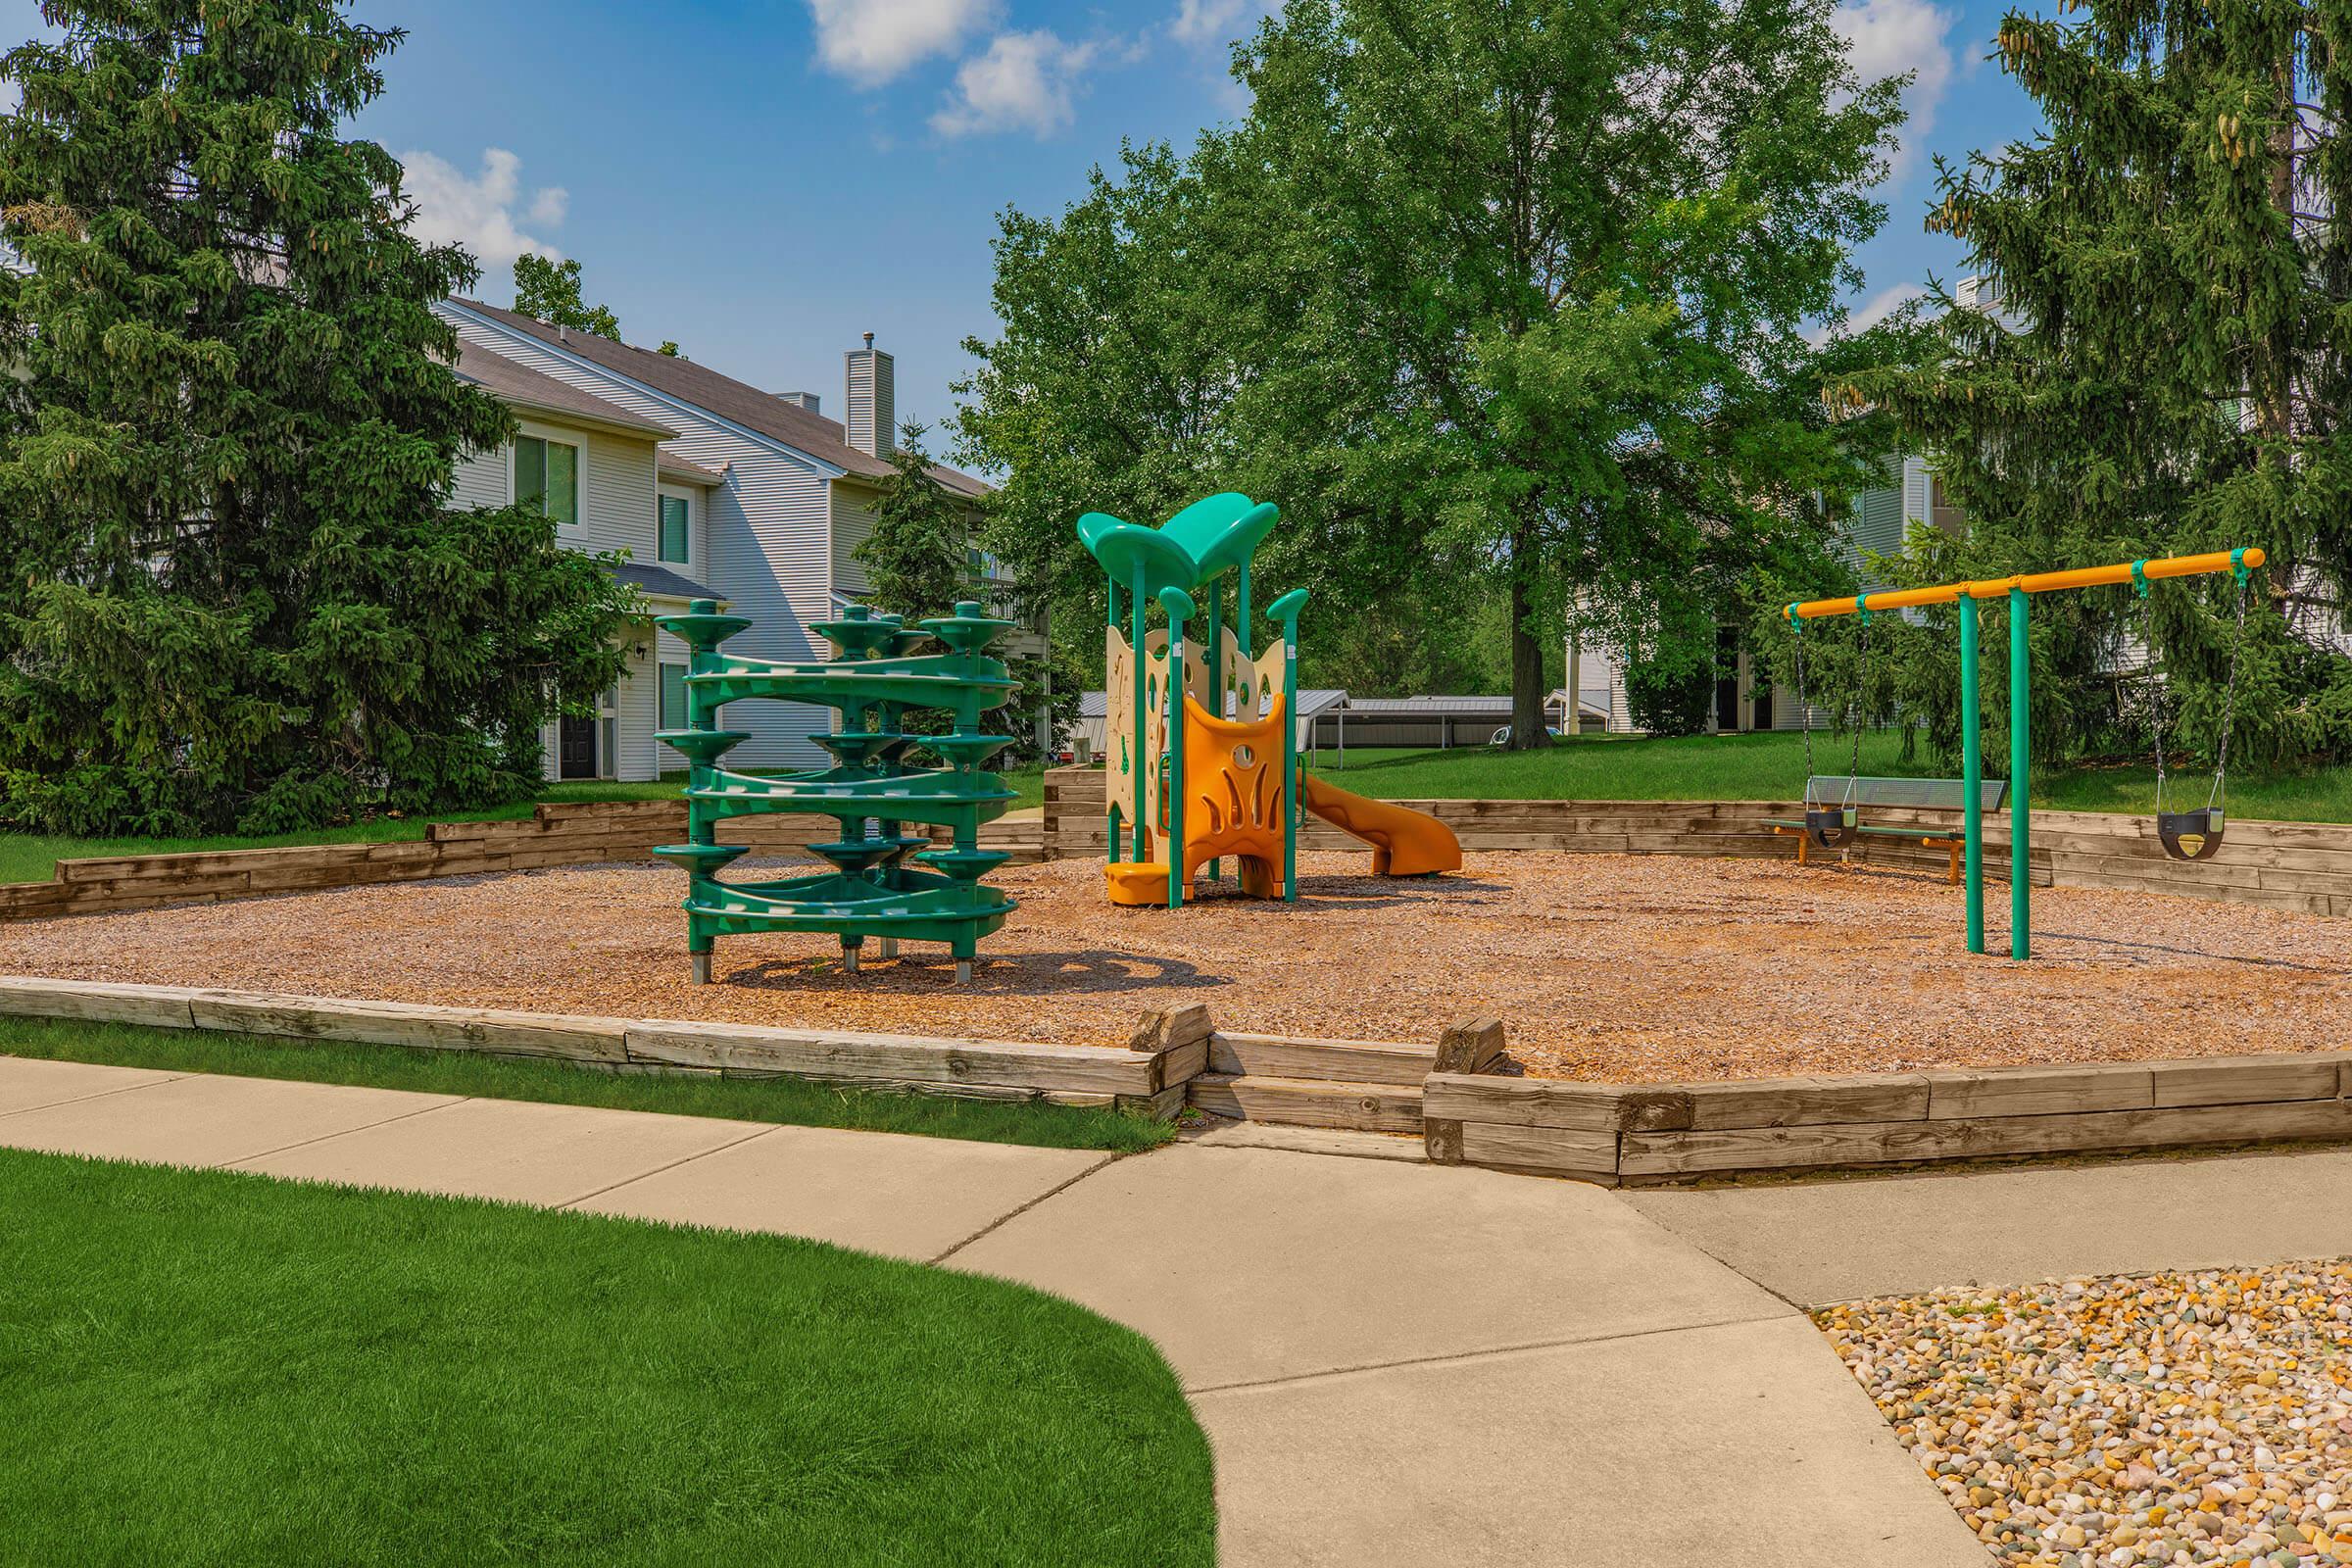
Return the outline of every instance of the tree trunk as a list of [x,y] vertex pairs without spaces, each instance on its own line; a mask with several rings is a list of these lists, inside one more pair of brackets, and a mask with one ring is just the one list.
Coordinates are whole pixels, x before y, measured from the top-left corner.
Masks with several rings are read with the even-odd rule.
[[1549,746],[1551,738],[1544,722],[1544,639],[1532,628],[1533,605],[1529,582],[1537,546],[1533,529],[1523,527],[1513,530],[1510,580],[1510,651],[1512,710],[1510,749],[1515,751]]

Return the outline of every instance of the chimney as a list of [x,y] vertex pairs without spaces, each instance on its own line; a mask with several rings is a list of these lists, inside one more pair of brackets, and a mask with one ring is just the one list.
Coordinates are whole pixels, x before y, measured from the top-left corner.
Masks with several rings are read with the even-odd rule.
[[896,433],[893,356],[873,347],[874,333],[864,332],[862,348],[846,353],[846,387],[845,427],[848,444],[874,457],[887,459],[895,453]]
[[780,401],[814,415],[820,413],[820,399],[816,393],[798,391],[791,391],[772,394]]

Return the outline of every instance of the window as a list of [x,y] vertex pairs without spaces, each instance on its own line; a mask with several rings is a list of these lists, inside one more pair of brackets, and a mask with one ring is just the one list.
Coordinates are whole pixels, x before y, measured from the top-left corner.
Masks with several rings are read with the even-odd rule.
[[659,665],[658,727],[664,731],[677,731],[687,727],[687,682],[688,666],[680,663],[663,662]]
[[532,436],[517,437],[514,450],[515,503],[538,510],[564,526],[575,525],[579,522],[578,447]]
[[665,563],[687,564],[689,560],[689,504],[685,498],[665,494],[659,497],[658,561]]

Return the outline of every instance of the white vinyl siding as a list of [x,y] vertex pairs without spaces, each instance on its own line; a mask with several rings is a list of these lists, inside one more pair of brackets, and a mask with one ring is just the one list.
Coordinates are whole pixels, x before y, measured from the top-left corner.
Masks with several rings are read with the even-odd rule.
[[[672,664],[682,669],[689,667],[691,651],[685,643],[669,632],[656,628],[654,635],[654,670],[653,679],[656,703],[656,729],[659,729],[660,665]],[[683,771],[689,765],[686,757],[656,741],[653,746],[653,774],[658,777],[661,773]],[[729,716],[729,721],[740,727],[735,721],[746,715],[740,712]]]
[[[725,646],[752,656],[804,661],[827,657],[831,647],[805,628],[831,615],[832,563],[830,466],[523,334],[450,304],[441,309],[462,337],[532,369],[680,432],[663,446],[705,468],[729,471],[725,487],[705,491],[699,558],[687,573],[729,601],[730,611],[754,622]],[[826,755],[806,737],[831,728],[831,711],[800,705],[760,701],[739,704],[725,714],[726,724],[754,736],[728,754],[729,764],[751,767],[820,765]],[[637,511],[635,560],[654,562],[654,467],[647,462]],[[601,468],[591,461],[589,482],[593,493]]]
[[1882,482],[1858,493],[1838,541],[1838,553],[1862,579],[1865,589],[1876,590],[1886,586],[1869,564],[1870,556],[1890,557],[1900,553],[1904,541],[1906,489],[1903,466],[1899,460],[1887,463]]
[[507,449],[503,447],[493,452],[466,455],[457,465],[452,506],[459,509],[493,509],[506,507],[511,501],[511,469]]
[[654,629],[648,624],[634,628],[627,640],[625,667],[619,685],[617,708],[617,755],[605,763],[612,776],[624,781],[639,782],[657,779],[662,767],[657,756],[666,752],[654,739],[659,689],[658,671],[654,656]]
[[832,519],[833,580],[838,591],[853,598],[861,598],[869,588],[866,570],[855,552],[873,531],[881,497],[878,491],[838,481],[833,486]]

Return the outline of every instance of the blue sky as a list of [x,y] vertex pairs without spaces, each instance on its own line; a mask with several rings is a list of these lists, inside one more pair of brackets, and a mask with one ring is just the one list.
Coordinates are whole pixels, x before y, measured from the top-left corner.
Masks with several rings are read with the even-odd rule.
[[[1026,0],[356,0],[359,19],[411,33],[389,67],[389,90],[358,127],[404,157],[434,236],[462,238],[485,259],[484,298],[507,304],[513,256],[523,247],[581,259],[589,297],[613,307],[630,341],[677,340],[690,357],[772,390],[814,390],[839,415],[843,353],[867,329],[897,357],[900,416],[936,424],[953,410],[948,384],[969,366],[960,340],[992,333],[989,243],[1004,206],[1053,212],[1078,193],[1090,164],[1114,160],[1122,138],[1186,140],[1241,107],[1224,68],[1230,40],[1255,23],[1257,0],[1128,0],[1115,6]],[[1868,277],[1858,311],[1956,270],[1957,247],[1921,231],[1932,153],[1956,157],[2032,132],[2031,108],[1985,55],[2001,9],[1983,0],[1845,0],[1838,15],[1866,74],[1919,73],[1910,100],[1916,122],[1886,194],[1891,219],[1860,257]],[[34,0],[0,0],[0,40],[24,38],[39,26]]]

